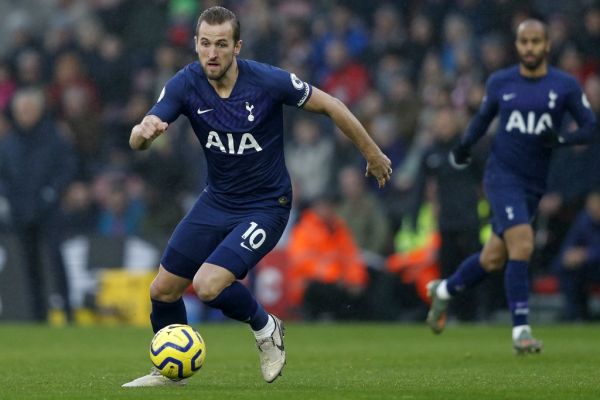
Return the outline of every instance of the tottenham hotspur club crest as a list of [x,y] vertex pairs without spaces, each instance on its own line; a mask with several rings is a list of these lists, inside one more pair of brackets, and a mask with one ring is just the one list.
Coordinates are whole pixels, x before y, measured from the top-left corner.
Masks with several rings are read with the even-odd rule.
[[552,90],[550,90],[550,92],[548,93],[549,103],[548,101],[548,106],[551,110],[552,109],[555,107],[557,97],[558,97],[557,93]]
[[253,114],[252,113],[253,108],[254,110],[254,105],[252,105],[248,102],[245,102],[246,109],[249,113],[248,117],[247,117],[250,122],[252,122],[254,119],[255,118]]

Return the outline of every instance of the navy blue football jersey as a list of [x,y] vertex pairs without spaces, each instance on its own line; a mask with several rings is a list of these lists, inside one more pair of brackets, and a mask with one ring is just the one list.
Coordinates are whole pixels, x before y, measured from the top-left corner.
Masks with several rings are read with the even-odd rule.
[[527,78],[521,75],[517,65],[497,72],[490,76],[486,85],[486,94],[478,113],[471,122],[462,143],[472,145],[486,132],[487,128],[497,114],[500,118],[486,170],[486,179],[508,180],[525,185],[536,193],[544,192],[551,154],[551,148],[544,146],[544,135],[549,127],[558,132],[563,124],[563,120],[567,112],[584,129],[577,135],[563,134],[568,143],[582,141],[593,134],[595,123],[595,117],[576,79],[550,66],[547,75],[537,78]]
[[239,74],[229,98],[220,98],[207,79],[199,62],[190,63],[168,81],[157,102],[147,114],[158,116],[163,122],[172,123],[181,113],[187,117],[206,155],[208,172],[206,192],[218,202],[239,207],[272,204],[282,197],[288,199],[278,203],[289,207],[291,199],[291,181],[285,165],[283,146],[283,104],[301,108],[312,95],[312,87],[293,74],[273,66],[237,58]]

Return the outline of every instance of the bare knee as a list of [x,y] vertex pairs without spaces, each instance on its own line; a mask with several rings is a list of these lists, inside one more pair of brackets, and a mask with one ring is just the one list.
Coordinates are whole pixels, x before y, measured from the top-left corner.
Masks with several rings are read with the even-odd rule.
[[505,239],[508,251],[509,258],[512,260],[519,260],[528,261],[533,252],[534,248],[533,229],[528,225],[523,224],[510,229],[505,232]]
[[150,287],[150,295],[151,299],[157,300],[165,302],[173,302],[178,300],[182,296],[182,292],[166,282],[160,280],[157,276],[152,283]]
[[507,253],[505,243],[500,237],[495,234],[492,234],[485,245],[480,256],[480,263],[486,272],[491,272],[501,270],[506,262],[507,258]]
[[508,248],[509,256],[511,260],[521,260],[525,261],[529,260],[533,252],[534,248],[533,244],[533,240],[529,241],[524,241],[513,244]]
[[206,302],[213,300],[221,293],[224,288],[219,285],[215,282],[210,280],[206,280],[201,278],[194,278],[193,283],[193,287],[196,294],[201,301]]
[[150,295],[151,299],[167,302],[173,302],[178,300],[182,295],[185,290],[190,284],[190,280],[173,274],[165,270],[164,267],[160,266],[158,274],[150,285]]
[[206,302],[214,300],[223,290],[234,282],[235,278],[233,274],[224,268],[210,264],[204,264],[196,274],[193,280],[193,287],[196,294],[201,301]]
[[482,252],[480,259],[480,263],[484,269],[488,272],[492,272],[494,271],[501,270],[506,262],[506,256],[504,252]]

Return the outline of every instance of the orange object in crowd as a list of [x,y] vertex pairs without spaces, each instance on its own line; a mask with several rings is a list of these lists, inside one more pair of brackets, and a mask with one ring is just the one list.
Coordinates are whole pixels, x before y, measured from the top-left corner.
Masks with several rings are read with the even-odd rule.
[[342,219],[336,216],[326,222],[315,212],[309,209],[305,211],[292,231],[287,248],[289,264],[288,278],[289,288],[289,300],[292,305],[301,305],[306,286],[309,281],[316,281],[330,284],[339,283],[349,287],[357,287],[364,288],[368,280],[368,274],[358,247],[355,243],[350,230]]
[[402,281],[406,284],[414,284],[418,295],[425,302],[429,304],[430,300],[427,295],[427,283],[440,277],[439,266],[437,257],[441,242],[440,235],[436,232],[430,235],[427,241],[423,246],[404,253],[395,253],[388,257],[386,261],[386,266],[388,271],[400,275]]

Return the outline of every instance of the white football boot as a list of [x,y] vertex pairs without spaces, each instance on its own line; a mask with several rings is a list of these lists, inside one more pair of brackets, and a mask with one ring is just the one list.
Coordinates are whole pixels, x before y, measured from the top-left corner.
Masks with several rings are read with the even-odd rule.
[[267,383],[271,383],[281,375],[281,372],[286,362],[286,357],[283,340],[285,331],[283,322],[271,314],[275,324],[275,328],[269,337],[262,339],[258,339],[256,342],[260,357],[261,370],[264,379]]
[[145,387],[168,386],[182,386],[186,384],[186,379],[178,380],[173,380],[166,377],[161,374],[159,370],[153,367],[148,375],[145,375],[136,379],[130,382],[123,384],[122,387]]

